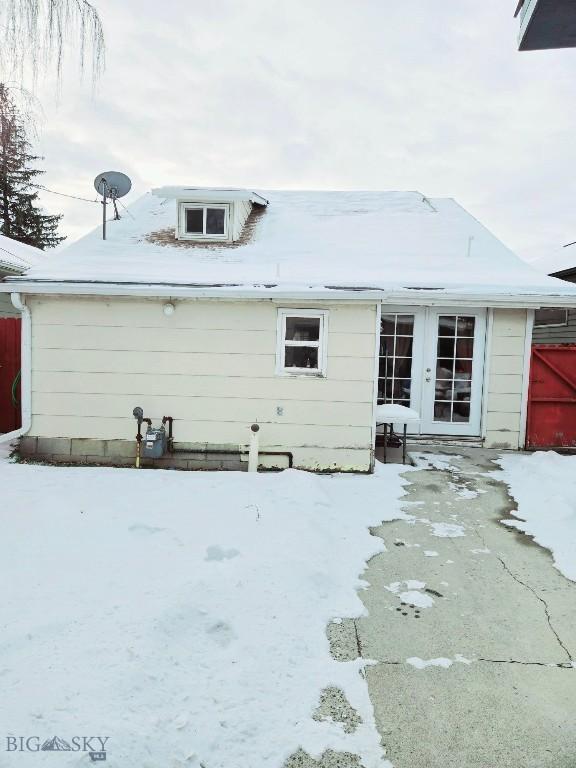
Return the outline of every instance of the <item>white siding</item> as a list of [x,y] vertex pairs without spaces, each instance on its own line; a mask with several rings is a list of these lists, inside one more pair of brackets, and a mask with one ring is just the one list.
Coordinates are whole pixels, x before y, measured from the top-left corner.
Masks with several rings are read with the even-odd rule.
[[524,380],[524,362],[527,316],[526,310],[513,309],[509,310],[494,309],[493,314],[492,337],[490,347],[488,386],[486,395],[487,399],[485,434],[485,447],[516,449],[520,447],[522,396]]
[[236,240],[241,236],[244,225],[252,209],[252,203],[249,201],[235,201],[233,204],[233,208],[231,217],[232,219],[232,240]]
[[132,440],[135,429],[132,410],[137,404],[157,423],[165,414],[175,417],[174,432],[176,441],[238,446],[249,443],[249,425],[257,420],[261,426],[260,436],[263,449],[293,451],[295,465],[318,469],[335,468],[368,470],[371,463],[376,309],[375,305],[308,305],[329,310],[327,377],[276,377],[276,326],[278,305],[270,301],[179,301],[171,318],[163,315],[161,300],[94,299],[60,298],[31,299],[33,338],[33,423],[30,435],[45,437],[77,437]]

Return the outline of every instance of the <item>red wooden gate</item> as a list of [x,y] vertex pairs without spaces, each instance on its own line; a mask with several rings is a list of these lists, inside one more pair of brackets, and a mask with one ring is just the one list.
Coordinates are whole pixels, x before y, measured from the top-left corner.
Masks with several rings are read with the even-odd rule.
[[576,448],[576,345],[546,345],[536,344],[532,348],[527,420],[527,439],[526,443],[528,448]]
[[20,369],[20,352],[21,322],[20,318],[0,318],[0,433],[7,432],[19,428],[21,424],[20,399],[20,389],[18,376]]

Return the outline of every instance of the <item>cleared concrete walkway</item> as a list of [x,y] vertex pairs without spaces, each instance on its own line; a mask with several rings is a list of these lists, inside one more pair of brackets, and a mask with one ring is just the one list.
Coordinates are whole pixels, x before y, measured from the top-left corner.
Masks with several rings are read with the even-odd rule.
[[369,612],[368,617],[329,627],[333,655],[344,660],[360,655],[378,662],[367,669],[367,680],[382,741],[395,768],[568,768],[576,765],[576,585],[554,569],[549,554],[526,537],[499,523],[516,507],[505,486],[488,472],[499,472],[492,460],[498,452],[460,449],[452,451],[441,449],[427,452],[446,461],[426,463],[426,452],[419,450],[421,468],[406,475],[410,483],[405,509],[414,516],[414,522],[388,522],[372,532],[384,539],[388,551],[370,560],[364,577],[370,586],[360,594]]

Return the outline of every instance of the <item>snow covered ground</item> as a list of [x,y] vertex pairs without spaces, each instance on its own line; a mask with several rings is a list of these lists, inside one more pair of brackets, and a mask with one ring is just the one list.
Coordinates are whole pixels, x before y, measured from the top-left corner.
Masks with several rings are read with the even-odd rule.
[[508,485],[512,496],[518,504],[518,512],[513,514],[520,520],[503,520],[505,524],[533,536],[536,542],[551,551],[556,567],[569,579],[576,581],[576,456],[563,456],[551,451],[524,455],[506,455],[498,460],[505,473],[496,474],[497,479],[502,480]]
[[[399,510],[406,467],[380,465],[375,476],[319,476],[291,470],[279,474],[197,473],[98,468],[58,468],[10,463],[0,458],[1,509],[0,580],[3,586],[1,602],[0,717],[6,736],[36,736],[41,742],[56,737],[70,744],[75,734],[106,737],[107,764],[148,768],[226,768],[248,766],[277,768],[300,746],[317,758],[327,748],[359,754],[366,768],[385,765],[360,661],[343,663],[331,658],[325,628],[330,619],[360,615],[364,609],[357,594],[366,560],[383,549],[382,539],[370,535],[368,526],[407,516]],[[353,732],[346,732],[341,723],[312,719],[322,691],[330,686],[341,689],[362,720]],[[3,765],[39,765],[37,753],[3,751]],[[86,765],[89,757],[81,752],[62,752],[58,766]]]

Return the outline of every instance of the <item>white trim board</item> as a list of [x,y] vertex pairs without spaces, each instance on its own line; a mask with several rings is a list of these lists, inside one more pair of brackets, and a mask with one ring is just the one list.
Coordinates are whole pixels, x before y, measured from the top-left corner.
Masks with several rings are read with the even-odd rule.
[[327,303],[345,301],[370,303],[376,301],[388,304],[401,304],[413,307],[425,307],[508,308],[522,309],[546,307],[559,307],[576,308],[576,292],[564,294],[495,294],[476,292],[447,292],[419,291],[359,288],[355,289],[304,285],[285,287],[278,285],[271,286],[210,285],[175,283],[84,281],[62,282],[50,280],[30,280],[25,277],[13,277],[0,284],[0,292],[16,292],[34,295],[114,296],[164,298],[209,298],[231,300],[263,299],[285,301],[323,301]]
[[534,325],[535,310],[527,310],[526,324],[524,346],[524,356],[523,375],[520,420],[519,449],[523,450],[525,448],[527,429],[527,414],[530,377],[532,337]]

